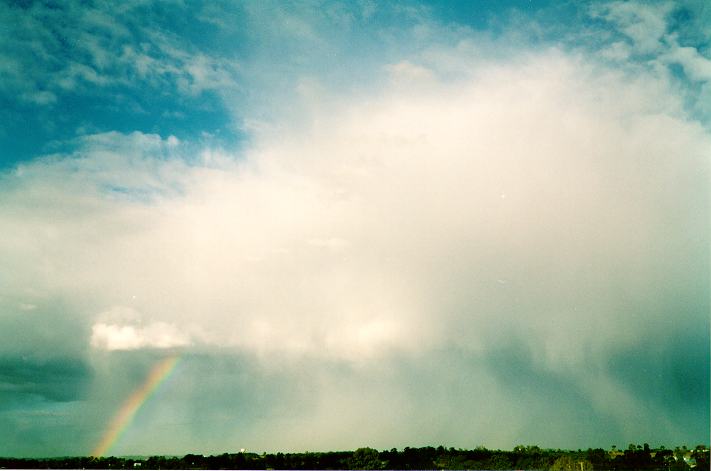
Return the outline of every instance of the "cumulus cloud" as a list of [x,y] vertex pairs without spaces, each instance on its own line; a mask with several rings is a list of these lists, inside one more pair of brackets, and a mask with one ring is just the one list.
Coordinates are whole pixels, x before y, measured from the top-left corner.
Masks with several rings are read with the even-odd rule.
[[[643,64],[652,68],[659,74],[669,73],[671,66],[679,66],[692,85],[685,82],[681,90],[693,104],[691,108],[698,112],[708,121],[708,110],[704,103],[708,102],[710,89],[708,85],[711,75],[711,58],[708,51],[697,46],[698,38],[693,32],[697,25],[705,25],[708,14],[704,7],[688,2],[677,4],[669,2],[650,4],[635,2],[611,2],[595,5],[591,10],[593,15],[602,18],[614,26],[614,32],[622,35],[621,39],[610,43],[602,50],[602,55],[613,60],[626,62],[627,66]],[[669,20],[674,15],[682,15],[684,28],[673,28],[673,22]],[[696,87],[694,83],[701,83],[701,87]]]
[[98,323],[92,326],[91,346],[107,350],[134,350],[142,348],[166,348],[181,347],[189,344],[187,337],[179,332],[176,327],[165,323],[157,322],[144,327]]
[[673,4],[669,2],[664,2],[654,5],[637,2],[612,2],[596,6],[604,12],[604,17],[616,24],[617,28],[631,40],[632,49],[638,54],[649,54],[658,52],[663,46],[663,39],[667,32],[667,22],[665,17],[673,10]]

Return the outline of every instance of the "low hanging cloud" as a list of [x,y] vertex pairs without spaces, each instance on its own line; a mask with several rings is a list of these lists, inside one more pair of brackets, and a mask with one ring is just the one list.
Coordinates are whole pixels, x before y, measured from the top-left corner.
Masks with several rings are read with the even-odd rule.
[[[339,391],[339,385],[369,384],[382,400],[374,410],[392,421],[397,410],[416,431],[426,401],[453,402],[476,423],[464,423],[456,411],[439,412],[474,437],[498,421],[509,426],[490,430],[487,436],[497,444],[528,437],[536,417],[509,392],[522,386],[511,370],[529,373],[525,400],[543,417],[553,412],[544,400],[551,388],[568,388],[594,414],[609,418],[627,437],[650,428],[652,416],[671,433],[681,433],[686,416],[654,399],[639,401],[636,394],[646,386],[615,375],[619,357],[627,352],[674,351],[691,325],[708,325],[708,152],[711,142],[707,129],[685,117],[683,101],[663,75],[635,70],[633,75],[573,53],[554,49],[520,55],[509,61],[485,60],[462,69],[457,79],[444,78],[436,65],[446,51],[430,51],[429,59],[401,61],[383,67],[384,86],[368,99],[327,91],[333,99],[323,101],[304,92],[299,100],[309,108],[308,122],[284,122],[256,133],[250,147],[239,156],[208,149],[183,160],[187,148],[174,138],[110,133],[83,138],[74,154],[42,158],[1,177],[0,263],[15,268],[12,276],[1,276],[0,302],[11,317],[34,316],[37,323],[53,318],[46,304],[61,298],[83,329],[81,336],[67,334],[61,341],[84,344],[90,359],[109,351],[176,348],[195,353],[243,355],[272,372],[295,365],[317,365],[309,377],[325,391]],[[305,414],[252,425],[291,447],[352,446],[347,438],[370,413],[371,401],[325,392]],[[412,385],[419,367],[446,385],[466,381],[461,393],[423,392]],[[393,364],[393,379],[368,383],[369,368]],[[457,439],[433,418],[425,439]],[[492,404],[489,412],[467,405],[467,391]],[[353,407],[338,427],[329,422],[348,403]],[[354,369],[347,379],[330,370],[340,363]],[[571,423],[553,418],[552,430],[571,431]],[[402,431],[391,434],[402,444],[417,437]],[[309,438],[293,432],[314,425]],[[592,428],[579,442],[602,435]]]
[[97,323],[92,326],[91,346],[97,348],[110,351],[117,350],[133,350],[145,348],[156,348],[161,349],[183,347],[190,344],[189,339],[172,325],[160,322],[156,322],[144,327],[138,327],[130,325],[124,325]]
[[[653,77],[629,78],[554,51],[524,59],[516,66],[489,64],[456,83],[438,83],[425,73],[415,90],[391,88],[370,104],[344,101],[335,108],[316,112],[311,131],[262,137],[244,159],[205,152],[203,165],[188,166],[173,159],[153,160],[156,152],[169,151],[176,143],[136,134],[91,138],[75,156],[39,160],[6,177],[4,222],[19,239],[4,238],[5,257],[26,259],[15,279],[19,291],[31,292],[29,281],[85,305],[89,298],[99,313],[113,305],[124,305],[143,313],[148,321],[172,323],[206,344],[267,351],[279,350],[356,359],[367,353],[455,343],[478,349],[499,329],[534,333],[542,355],[551,361],[574,362],[588,348],[603,351],[608,342],[634,343],[640,338],[631,325],[652,321],[641,329],[656,329],[670,317],[664,299],[681,292],[698,293],[705,266],[696,259],[703,242],[707,136],[699,126],[676,117],[680,106]],[[593,330],[598,334],[582,343],[569,335]],[[389,74],[412,76],[400,67],[390,67]],[[30,295],[22,303],[33,306],[39,300]]]

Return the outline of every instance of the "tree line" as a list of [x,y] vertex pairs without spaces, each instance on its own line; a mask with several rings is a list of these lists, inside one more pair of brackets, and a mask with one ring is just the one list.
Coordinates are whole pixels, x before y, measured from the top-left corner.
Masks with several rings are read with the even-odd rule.
[[440,447],[405,448],[379,451],[372,448],[360,448],[354,451],[311,452],[293,453],[226,453],[208,456],[189,454],[181,457],[171,456],[152,456],[147,458],[111,457],[0,458],[0,468],[21,469],[178,469],[311,469],[350,469],[367,470],[390,469],[414,470],[467,469],[489,470],[514,469],[562,471],[619,470],[709,470],[709,448],[701,444],[691,450],[685,447],[651,449],[646,443],[642,446],[630,444],[625,451],[618,450],[614,446],[608,451],[599,448],[578,451],[545,449],[534,446],[518,446],[511,450],[490,450],[480,446],[470,450]]

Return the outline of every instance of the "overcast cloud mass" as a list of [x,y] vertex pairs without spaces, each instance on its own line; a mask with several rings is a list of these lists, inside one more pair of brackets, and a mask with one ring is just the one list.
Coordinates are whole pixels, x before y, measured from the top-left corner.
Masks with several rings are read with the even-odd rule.
[[180,355],[176,368],[109,451],[113,455],[352,449],[434,445],[503,448],[524,444],[575,449],[647,442],[667,446],[708,442],[709,390],[711,79],[711,9],[706,2],[432,2],[71,2],[0,3],[0,437],[0,456],[89,455],[119,408],[162,357]]

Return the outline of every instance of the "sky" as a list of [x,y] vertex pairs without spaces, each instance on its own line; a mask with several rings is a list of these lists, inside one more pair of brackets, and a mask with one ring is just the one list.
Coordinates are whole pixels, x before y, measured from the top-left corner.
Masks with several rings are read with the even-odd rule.
[[711,6],[708,2],[390,1],[19,1],[0,1],[0,437],[0,456],[131,455],[355,449],[437,445],[510,449],[520,444],[554,448],[626,448],[628,443],[672,446],[708,443],[709,407],[711,76]]

